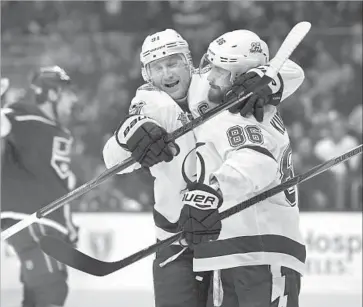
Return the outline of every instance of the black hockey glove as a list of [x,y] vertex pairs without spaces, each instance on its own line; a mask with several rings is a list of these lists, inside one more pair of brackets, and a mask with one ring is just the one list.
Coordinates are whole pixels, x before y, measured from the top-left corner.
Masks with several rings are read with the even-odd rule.
[[143,166],[146,167],[150,167],[161,162],[170,162],[179,152],[179,147],[174,141],[168,142],[165,141],[167,134],[166,130],[158,125],[156,121],[143,115],[130,115],[120,126],[115,133],[115,138],[119,145],[131,152],[133,158]]
[[[282,78],[277,75],[278,81],[277,83],[274,79],[268,86],[266,86],[257,93],[255,93],[245,100],[239,104],[230,108],[229,111],[232,113],[239,113],[244,117],[250,113],[252,113],[255,117],[258,122],[262,122],[264,115],[264,106],[269,104],[276,106],[280,104],[283,89]],[[263,66],[258,68],[253,69],[242,75],[237,78],[232,87],[230,91],[226,93],[225,101],[228,101],[234,97],[238,95],[257,82],[261,80],[263,73]]]
[[184,194],[183,201],[184,206],[182,208],[179,220],[179,229],[184,232],[186,241],[190,247],[197,244],[217,239],[221,230],[221,223],[218,209],[222,204],[223,200],[221,195],[215,190],[209,186],[201,183],[193,183],[188,186],[189,191]]

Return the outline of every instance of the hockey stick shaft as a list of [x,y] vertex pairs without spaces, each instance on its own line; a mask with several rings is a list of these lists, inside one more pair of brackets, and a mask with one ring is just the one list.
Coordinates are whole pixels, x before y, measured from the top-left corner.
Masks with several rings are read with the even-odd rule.
[[[110,178],[120,172],[133,165],[136,162],[131,156],[123,161],[105,171],[97,177],[84,184],[65,195],[57,199],[21,221],[1,232],[1,240],[5,240],[27,227],[38,220],[44,217],[73,200],[86,193]],[[182,136],[196,128],[225,110],[241,102],[271,82],[271,77],[264,76],[261,80],[249,89],[244,92],[242,96],[234,99],[229,102],[220,105],[201,116],[189,122],[168,135],[167,139],[170,140],[176,139]]]
[[[271,82],[272,78],[276,76],[283,64],[310,29],[311,25],[307,22],[302,22],[296,25],[284,42],[286,48],[280,48],[274,59],[269,62],[269,67],[261,80],[230,101],[219,105],[208,112],[189,122],[168,135],[167,140],[173,140],[178,138],[193,130],[222,112],[249,98],[253,93],[258,91]],[[15,224],[1,232],[1,240],[5,240],[35,222],[39,219],[46,216],[66,204],[91,190],[113,176],[133,165],[137,161],[130,157],[102,173],[102,174],[49,204],[39,210],[34,214]]]
[[[112,272],[113,265],[117,265],[117,263],[109,263],[110,267],[105,268],[106,271],[98,272],[92,270],[97,266],[104,267],[105,262],[94,259],[62,243],[51,237],[45,237],[41,242],[41,244],[44,251],[54,258],[72,267],[94,275],[106,275]],[[311,26],[309,22],[301,22],[292,29],[282,44],[275,57],[270,63],[269,69],[267,70],[266,75],[262,78],[261,82],[265,79],[268,84],[272,77],[276,75],[284,63],[309,31]],[[153,253],[162,246],[165,246],[166,242],[162,241],[139,252],[124,259],[122,265],[128,265]],[[194,127],[199,126],[198,122],[205,121],[205,117],[209,114],[210,118],[222,111],[232,106],[234,103],[230,103],[227,108],[223,108],[225,104],[213,109],[203,116],[198,118],[189,124],[190,126],[194,122]],[[168,239],[168,245],[180,238],[180,233],[179,233]],[[250,95],[245,93],[240,94],[241,98],[237,97],[237,99],[243,99]],[[180,129],[188,129],[188,124]],[[84,266],[86,262],[91,264],[91,266]],[[173,138],[175,138],[175,132],[174,133]],[[59,247],[65,245],[61,248]]]
[[[83,253],[62,241],[56,238],[49,236],[42,237],[40,243],[42,249],[45,253],[59,261],[71,267],[86,273],[96,276],[104,276],[113,273],[130,265],[181,239],[184,233],[180,232],[164,240],[158,242],[125,258],[115,262],[106,262],[95,259]],[[306,181],[355,156],[362,153],[363,144],[342,155],[325,162],[311,169],[305,173],[294,177],[279,185],[272,188],[228,209],[220,214],[221,220],[225,219],[244,210],[249,207],[260,202],[285,190]]]
[[[281,192],[289,188],[299,184],[318,175],[343,162],[357,155],[362,153],[363,145],[361,145],[349,151],[342,155],[325,162],[311,169],[305,173],[294,177],[281,184],[274,187],[224,211],[220,213],[220,219],[223,220],[246,209],[247,208]],[[167,239],[156,243],[143,250],[140,251],[123,259],[119,266],[119,269],[123,268],[141,259],[154,253],[165,246],[174,243],[182,237],[182,233],[179,233]]]
[[326,171],[338,164],[339,164],[363,152],[362,151],[363,146],[362,144],[342,155],[327,161],[321,164],[316,166],[305,173],[300,175],[298,175],[289,180],[254,197],[250,198],[250,199],[228,209],[220,214],[221,220],[225,219],[251,206],[268,198],[286,190],[289,188],[299,184],[320,174],[321,173]]

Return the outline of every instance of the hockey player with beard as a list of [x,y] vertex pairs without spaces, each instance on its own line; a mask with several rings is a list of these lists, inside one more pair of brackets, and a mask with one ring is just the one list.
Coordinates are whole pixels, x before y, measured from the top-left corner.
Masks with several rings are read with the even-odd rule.
[[[5,229],[32,214],[43,206],[65,194],[75,187],[75,174],[70,170],[70,160],[71,146],[73,139],[66,127],[71,117],[72,111],[77,101],[77,96],[71,88],[71,80],[67,73],[58,66],[42,67],[34,73],[28,94],[21,100],[1,109],[1,138],[2,148],[1,171],[1,228]],[[67,267],[42,252],[38,243],[41,236],[48,234],[73,243],[77,240],[77,229],[72,222],[70,208],[67,204],[63,210],[59,210],[24,229],[10,238],[6,241],[12,246],[20,261],[21,281],[23,285],[23,307],[54,307],[63,306],[68,294],[67,275]]]
[[[155,196],[154,217],[157,239],[165,239],[179,230],[179,219],[183,205],[182,196],[188,187],[181,171],[183,160],[185,163],[183,171],[188,179],[196,175],[196,152],[192,150],[196,145],[195,134],[191,132],[173,142],[166,143],[163,139],[166,133],[174,131],[188,121],[190,117],[189,105],[202,111],[211,106],[208,99],[208,88],[199,88],[208,73],[208,69],[200,73],[194,70],[187,42],[175,30],[166,30],[147,37],[144,42],[141,53],[142,73],[147,84],[139,88],[131,103],[129,117],[124,120],[111,139],[106,143],[103,153],[106,166],[109,168],[132,155],[138,163],[124,172],[130,172],[139,167],[149,167],[151,173],[155,178],[154,192]],[[156,307],[179,306],[204,307],[206,303],[211,267],[194,274],[192,265],[193,251],[177,244],[175,244],[157,253],[153,268]],[[303,72],[299,66],[289,60],[269,88],[262,92],[252,96],[248,102],[231,111],[246,115],[248,109],[262,120],[264,104],[279,104],[282,93],[286,97],[298,88],[304,78]],[[251,71],[238,78],[235,83],[235,89],[241,90],[259,80],[259,72]],[[227,113],[236,118],[243,118],[238,114]],[[256,63],[252,68],[265,63]],[[193,102],[200,98],[197,105]],[[184,159],[190,151],[188,159]]]
[[[300,288],[300,276],[304,271],[306,252],[299,226],[299,212],[295,188],[289,189],[220,222],[219,213],[229,208],[293,177],[292,153],[289,137],[275,106],[268,105],[265,109],[263,122],[259,123],[251,116],[242,117],[226,111],[195,129],[196,140],[203,144],[197,148],[199,161],[198,180],[188,184],[188,190],[183,198],[184,205],[178,222],[185,233],[187,244],[194,247],[194,271],[221,270],[222,285],[225,292],[223,306],[255,307],[274,306],[297,307]],[[266,65],[270,59],[267,47],[255,33],[245,30],[239,30],[224,34],[211,43],[204,58],[210,67],[210,71],[199,78],[199,82],[192,83],[190,88],[189,107],[194,118],[201,114],[201,100],[204,110],[208,110],[239,93],[240,89],[233,86],[238,76],[252,70],[262,76],[264,68],[259,65]],[[208,204],[201,205],[197,200],[197,195],[203,195],[209,199]],[[286,92],[282,93],[282,99],[286,98]]]

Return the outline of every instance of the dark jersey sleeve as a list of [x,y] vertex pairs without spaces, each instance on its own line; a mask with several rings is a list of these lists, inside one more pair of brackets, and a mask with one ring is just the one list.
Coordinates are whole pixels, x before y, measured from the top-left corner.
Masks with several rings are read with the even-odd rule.
[[[47,117],[35,106],[29,105],[15,104],[6,115],[11,123],[11,130],[5,139],[5,147],[2,159],[2,169],[1,178],[2,184],[1,203],[3,212],[12,212],[18,214],[31,214],[58,198],[69,192],[69,185],[75,182],[75,177],[70,168],[70,157],[72,142],[72,138],[70,134]],[[65,226],[66,223],[63,210],[58,210],[49,215],[50,218]]]

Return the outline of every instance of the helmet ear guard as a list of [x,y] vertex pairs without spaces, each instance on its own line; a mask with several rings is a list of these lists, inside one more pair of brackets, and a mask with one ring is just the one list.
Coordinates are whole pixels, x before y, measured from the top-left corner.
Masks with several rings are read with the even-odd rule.
[[148,83],[151,83],[151,80],[148,75],[146,71],[146,69],[142,63],[141,72],[142,76],[144,81]]

